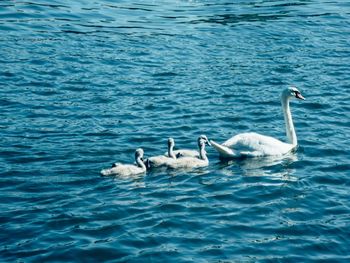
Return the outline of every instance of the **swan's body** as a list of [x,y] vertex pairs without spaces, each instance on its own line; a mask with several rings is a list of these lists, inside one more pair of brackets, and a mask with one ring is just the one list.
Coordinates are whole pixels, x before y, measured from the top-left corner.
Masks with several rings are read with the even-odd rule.
[[274,138],[269,136],[265,136],[260,134],[254,133],[243,133],[233,137],[225,142],[221,145],[216,143],[215,141],[211,141],[212,146],[219,152],[222,157],[232,157],[236,158],[243,157],[252,157],[282,155],[293,150],[295,147],[291,144],[285,143]]
[[191,157],[189,156],[177,158],[177,159],[172,161],[168,166],[169,168],[174,169],[190,169],[202,167],[205,167],[209,165],[209,161],[206,154],[205,147],[206,144],[210,144],[208,140],[201,137],[199,137],[198,140],[199,153],[199,157]]
[[101,174],[105,176],[109,175],[124,176],[130,176],[145,173],[146,171],[146,167],[142,160],[144,152],[141,148],[135,151],[135,157],[136,165],[129,164],[113,163],[112,168],[102,169]]
[[176,159],[176,155],[174,153],[173,149],[175,145],[174,139],[170,138],[168,140],[168,151],[166,156],[162,155],[158,156],[154,156],[149,158],[146,160],[146,164],[147,168],[151,168],[164,167],[169,166],[169,165],[172,161]]
[[[199,158],[200,156],[200,154],[198,150],[184,149],[174,150],[173,152],[177,158],[184,157],[190,157]],[[206,135],[200,135],[199,138],[201,138],[206,141],[207,144],[209,141]],[[164,156],[167,156],[167,153],[164,153]]]
[[296,87],[291,87],[283,90],[281,97],[282,106],[286,127],[287,142],[283,142],[270,136],[261,135],[256,133],[247,133],[239,134],[229,139],[220,145],[214,141],[211,141],[212,146],[219,152],[220,156],[228,158],[253,157],[270,156],[280,156],[292,151],[297,148],[297,140],[289,105],[289,99],[294,98],[305,100]]

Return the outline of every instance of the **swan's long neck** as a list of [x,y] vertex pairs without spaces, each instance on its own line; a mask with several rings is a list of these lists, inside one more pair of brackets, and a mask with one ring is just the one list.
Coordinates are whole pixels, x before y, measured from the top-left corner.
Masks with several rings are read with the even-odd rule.
[[208,160],[205,149],[205,145],[204,143],[200,145],[199,148],[199,158],[202,160]]
[[292,144],[294,146],[298,145],[297,144],[297,139],[291,113],[290,109],[289,100],[288,96],[283,96],[283,94],[281,99],[284,116],[285,123],[286,127],[286,134],[288,143]]

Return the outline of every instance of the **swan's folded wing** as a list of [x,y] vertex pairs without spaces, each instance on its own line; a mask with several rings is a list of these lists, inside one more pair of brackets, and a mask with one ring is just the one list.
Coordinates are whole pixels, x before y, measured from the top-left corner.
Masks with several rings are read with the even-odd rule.
[[272,137],[259,134],[255,133],[242,133],[244,134],[239,134],[224,142],[222,146],[225,146],[231,149],[233,149],[237,156],[254,157],[263,156],[282,155],[290,151],[293,145],[285,143],[276,139]]

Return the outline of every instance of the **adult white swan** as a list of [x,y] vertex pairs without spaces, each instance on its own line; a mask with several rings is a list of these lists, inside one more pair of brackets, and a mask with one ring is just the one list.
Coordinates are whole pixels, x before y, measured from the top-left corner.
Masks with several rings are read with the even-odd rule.
[[296,87],[290,87],[282,91],[281,98],[282,108],[283,110],[286,128],[287,142],[283,142],[275,138],[254,133],[245,133],[239,134],[231,138],[222,144],[221,145],[211,140],[212,146],[219,152],[220,156],[228,158],[250,157],[267,156],[281,156],[297,148],[297,138],[294,127],[289,104],[290,99],[294,98],[303,100],[305,99]]
[[206,154],[205,147],[206,144],[210,145],[209,141],[204,139],[201,137],[199,137],[198,140],[199,153],[199,157],[189,157],[191,156],[177,158],[173,161],[169,163],[168,167],[174,169],[190,169],[202,167],[205,167],[209,165],[209,161]]
[[130,176],[145,173],[146,171],[146,167],[143,161],[143,157],[144,153],[143,149],[140,148],[135,151],[135,157],[136,165],[128,164],[114,163],[111,168],[101,170],[101,174],[105,176],[109,175],[126,176]]
[[173,149],[175,145],[175,142],[173,138],[169,138],[168,141],[168,151],[166,156],[164,155],[162,155],[150,157],[149,158],[145,160],[146,166],[148,168],[154,168],[168,166],[170,163],[171,162],[176,159],[176,155],[174,153]]

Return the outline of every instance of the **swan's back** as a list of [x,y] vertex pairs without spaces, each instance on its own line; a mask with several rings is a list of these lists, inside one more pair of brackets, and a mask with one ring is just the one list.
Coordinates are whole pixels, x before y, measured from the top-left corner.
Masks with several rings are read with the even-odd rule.
[[282,155],[292,150],[295,147],[291,144],[285,143],[279,140],[272,137],[263,135],[256,133],[243,133],[235,136],[224,142],[222,145],[231,148],[235,154],[239,157],[253,157],[275,155]]

